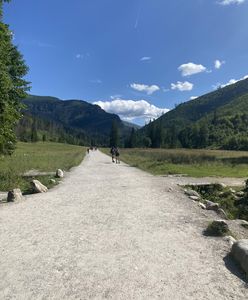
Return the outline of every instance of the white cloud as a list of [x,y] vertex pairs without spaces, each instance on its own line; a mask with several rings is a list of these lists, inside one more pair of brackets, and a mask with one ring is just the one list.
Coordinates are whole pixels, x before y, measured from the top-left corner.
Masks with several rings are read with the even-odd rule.
[[146,92],[149,96],[150,95],[159,90],[160,90],[160,87],[156,85],[151,85],[151,86],[143,84],[141,84],[133,83],[129,86],[135,90],[142,92]]
[[234,84],[239,81],[243,80],[248,79],[248,75],[245,75],[245,76],[237,80],[235,79],[230,79],[227,83],[223,84],[217,83],[219,84],[213,85],[214,90],[215,89],[220,88],[223,88],[232,84]]
[[199,97],[197,96],[191,96],[190,99],[191,100],[197,99]]
[[225,61],[215,60],[214,66],[215,64],[215,69],[220,69],[221,68],[224,63],[225,65]]
[[189,62],[190,63],[180,65],[178,68],[179,72],[180,71],[182,76],[188,76],[199,73],[207,71],[206,67],[200,64],[197,64]]
[[77,54],[76,57],[78,59],[83,59],[84,57],[84,55],[82,54]]
[[187,81],[184,82],[178,81],[176,84],[174,83],[171,84],[171,88],[172,90],[187,91],[191,91],[193,89],[194,85],[191,83]]
[[118,114],[119,115],[121,119],[129,121],[135,119],[141,119],[144,121],[150,120],[151,119],[155,119],[159,117],[163,114],[169,111],[169,109],[164,108],[160,108],[153,105],[144,100],[140,100],[138,101],[130,100],[116,99],[112,101],[98,101],[93,103],[96,104],[100,106],[101,108],[110,113]]
[[140,61],[147,61],[151,60],[151,57],[145,56],[141,58]]
[[223,6],[234,4],[241,4],[245,2],[247,0],[220,0],[218,3],[221,5],[225,5]]

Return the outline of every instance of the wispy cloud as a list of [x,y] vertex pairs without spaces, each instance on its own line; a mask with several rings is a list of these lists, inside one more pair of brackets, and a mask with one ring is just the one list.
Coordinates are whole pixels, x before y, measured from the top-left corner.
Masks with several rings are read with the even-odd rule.
[[151,60],[151,57],[145,56],[141,58],[140,61],[147,61]]
[[101,79],[93,79],[89,81],[92,83],[97,84],[102,84],[103,83]]
[[132,83],[131,85],[130,83],[130,87],[135,90],[142,92],[146,92],[149,96],[150,95],[159,90],[160,90],[160,87],[156,85],[150,85],[150,86],[148,85],[135,83]]
[[221,0],[217,2],[219,4],[225,6],[235,4],[241,4],[245,2],[247,0]]
[[191,96],[190,99],[191,100],[197,99],[199,97],[197,96]]
[[191,83],[187,81],[183,82],[179,81],[177,83],[173,83],[171,84],[171,88],[172,90],[187,91],[191,91],[193,89],[194,85]]
[[139,24],[139,22],[141,11],[141,4],[142,0],[140,0],[138,10],[137,16],[135,22],[134,28],[137,29]]
[[183,64],[178,67],[178,69],[181,73],[181,75],[185,77],[186,76],[190,76],[194,74],[205,72],[207,71],[207,68],[204,66],[200,64],[197,64],[190,62],[189,63]]

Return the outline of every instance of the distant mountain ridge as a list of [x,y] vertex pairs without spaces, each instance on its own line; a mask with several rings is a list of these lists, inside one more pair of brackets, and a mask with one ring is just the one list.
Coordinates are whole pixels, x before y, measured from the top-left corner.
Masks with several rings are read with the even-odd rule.
[[[20,123],[17,132],[20,139],[25,139],[25,126],[26,128],[26,136],[30,136],[32,130],[36,129],[41,136],[47,135],[50,140],[54,138],[59,141],[65,140],[67,142],[75,141],[75,143],[86,144],[92,143],[102,145],[108,145],[111,127],[114,122],[118,128],[122,139],[131,132],[131,126],[124,123],[117,115],[105,112],[101,107],[81,100],[64,100],[54,97],[29,95],[27,99],[23,100],[25,107],[23,111],[24,118]],[[58,135],[56,138],[56,130]]]
[[175,147],[194,148],[218,148],[242,150],[248,149],[248,79],[246,79],[199,97],[196,99],[183,103],[154,121],[139,130],[139,135],[149,137],[153,147],[162,147],[171,148]]

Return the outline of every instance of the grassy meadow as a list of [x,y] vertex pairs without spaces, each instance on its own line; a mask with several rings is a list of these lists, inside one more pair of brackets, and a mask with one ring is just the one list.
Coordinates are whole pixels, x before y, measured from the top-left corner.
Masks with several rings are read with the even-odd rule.
[[[0,156],[0,191],[7,191],[11,189],[19,187],[24,192],[29,192],[31,178],[25,177],[21,175],[30,170],[37,170],[41,172],[55,172],[59,168],[65,170],[69,170],[71,167],[79,165],[83,159],[85,154],[85,148],[78,146],[63,144],[44,142],[40,142],[38,143],[18,143],[16,151],[10,156]],[[50,185],[49,180],[55,176],[40,176],[36,178],[49,187]]]
[[[121,160],[133,166],[149,172],[155,175],[180,174],[195,177],[217,176],[224,177],[248,177],[248,152],[242,151],[203,150],[173,149],[121,149]],[[103,151],[109,154],[109,149],[104,149]]]

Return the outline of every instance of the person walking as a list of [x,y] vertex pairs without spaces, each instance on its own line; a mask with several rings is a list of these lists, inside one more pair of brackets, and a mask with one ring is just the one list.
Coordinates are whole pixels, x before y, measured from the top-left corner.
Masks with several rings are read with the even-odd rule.
[[115,160],[115,147],[112,146],[110,150],[110,152],[112,157],[112,161],[114,164]]
[[120,152],[118,148],[116,146],[115,150],[116,164],[118,164],[116,163],[120,164],[120,158],[119,160],[120,154]]

